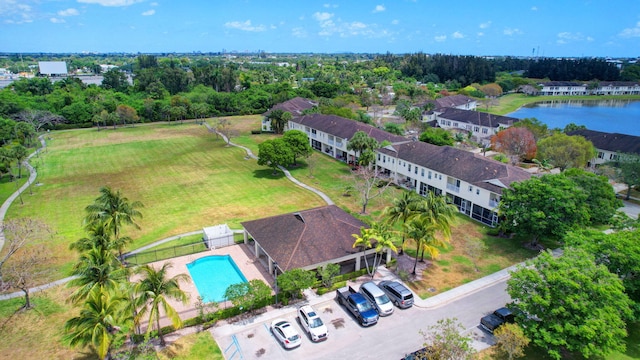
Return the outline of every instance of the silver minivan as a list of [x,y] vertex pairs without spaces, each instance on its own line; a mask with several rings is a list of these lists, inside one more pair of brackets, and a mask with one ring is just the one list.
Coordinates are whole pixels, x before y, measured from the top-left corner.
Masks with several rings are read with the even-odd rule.
[[369,282],[362,284],[359,291],[376,309],[380,316],[387,316],[392,314],[394,310],[393,304],[385,292],[384,292],[373,282]]
[[413,305],[414,301],[413,295],[411,291],[402,284],[398,282],[394,281],[382,281],[377,284],[389,297],[394,304],[400,308],[405,309],[410,307]]

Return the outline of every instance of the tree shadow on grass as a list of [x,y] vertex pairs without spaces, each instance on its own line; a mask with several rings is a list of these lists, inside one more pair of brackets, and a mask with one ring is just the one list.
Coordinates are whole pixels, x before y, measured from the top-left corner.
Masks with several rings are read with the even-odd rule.
[[285,175],[281,170],[277,170],[275,174],[271,168],[266,169],[255,170],[254,173],[254,178],[261,179],[280,179],[284,177],[285,177]]

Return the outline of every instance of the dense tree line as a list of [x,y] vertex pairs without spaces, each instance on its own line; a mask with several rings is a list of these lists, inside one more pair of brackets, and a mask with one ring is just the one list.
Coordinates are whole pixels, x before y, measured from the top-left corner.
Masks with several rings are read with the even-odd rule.
[[553,81],[592,80],[613,81],[620,80],[620,72],[615,64],[606,62],[606,60],[601,58],[590,59],[586,58],[576,59],[563,59],[543,58],[530,62],[524,76],[534,78],[547,78]]
[[402,76],[413,78],[419,81],[426,82],[437,82],[456,81],[464,86],[474,83],[483,83],[495,81],[495,69],[492,63],[485,58],[473,56],[459,56],[438,54],[434,55],[430,55],[421,53],[399,56],[387,54],[380,58],[391,68],[400,70]]

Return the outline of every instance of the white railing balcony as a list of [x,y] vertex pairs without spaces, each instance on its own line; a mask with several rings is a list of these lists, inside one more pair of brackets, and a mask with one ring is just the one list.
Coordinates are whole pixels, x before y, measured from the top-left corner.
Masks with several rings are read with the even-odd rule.
[[452,184],[447,184],[447,190],[454,191],[452,192],[459,193],[460,191],[460,187],[456,186]]

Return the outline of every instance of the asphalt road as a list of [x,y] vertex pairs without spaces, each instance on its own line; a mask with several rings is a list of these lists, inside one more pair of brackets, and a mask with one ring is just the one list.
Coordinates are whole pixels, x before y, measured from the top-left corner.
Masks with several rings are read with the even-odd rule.
[[[506,292],[506,281],[502,281],[457,300],[433,309],[423,309],[415,306],[409,309],[403,310],[396,308],[391,316],[381,318],[377,324],[368,328],[361,327],[351,315],[334,300],[326,301],[314,306],[328,326],[329,334],[327,341],[312,344],[296,320],[294,310],[282,317],[292,322],[303,338],[302,345],[296,349],[286,350],[274,339],[269,330],[269,323],[264,322],[247,325],[242,331],[234,334],[244,359],[400,359],[406,354],[421,348],[424,341],[419,332],[441,319],[448,318],[457,318],[465,329],[464,333],[473,336],[475,349],[483,349],[489,347],[492,343],[491,337],[478,327],[480,318],[511,300]],[[240,359],[239,355],[231,356],[235,350],[231,336],[220,337],[215,338],[223,351],[230,346],[226,354],[227,359]]]

